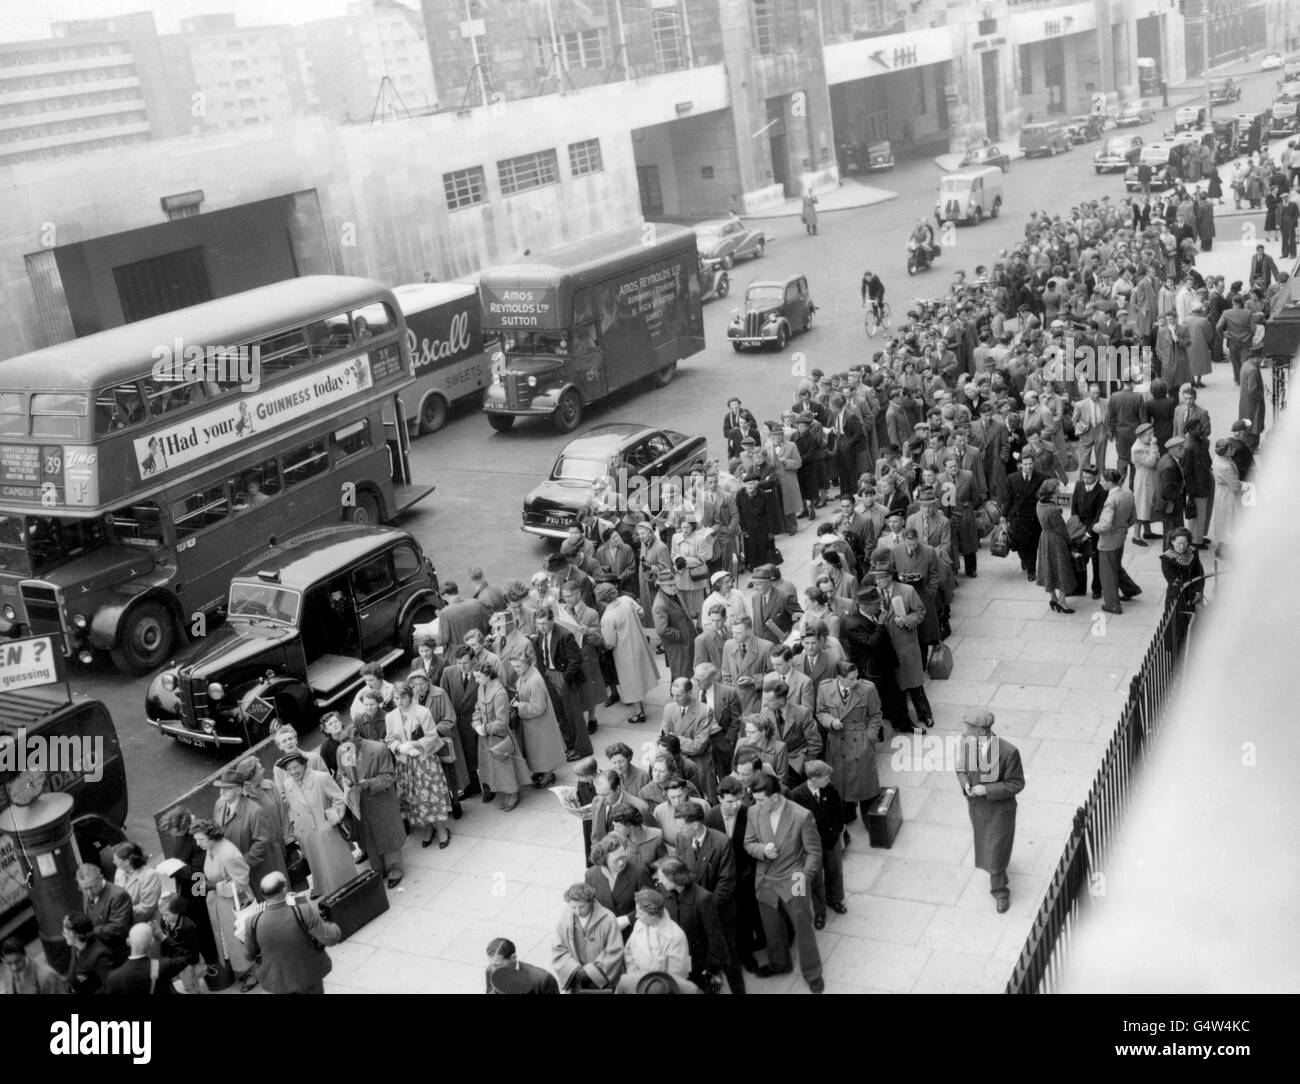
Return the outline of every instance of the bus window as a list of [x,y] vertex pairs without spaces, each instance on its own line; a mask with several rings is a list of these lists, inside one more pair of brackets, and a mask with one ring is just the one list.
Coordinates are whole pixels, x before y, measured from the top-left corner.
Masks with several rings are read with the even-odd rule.
[[327,320],[316,321],[306,326],[304,333],[312,358],[322,358],[351,345],[351,338],[349,326],[345,314],[341,321],[331,318]]
[[16,572],[20,574],[27,574],[26,543],[21,516],[0,515],[0,570]]
[[327,449],[324,440],[316,440],[306,445],[286,453],[283,457],[283,478],[286,487],[294,486],[326,471],[329,465]]
[[388,333],[395,327],[396,321],[393,313],[386,303],[375,303],[352,313],[351,320],[356,339],[361,340]]
[[265,502],[278,495],[282,488],[278,465],[275,459],[270,459],[247,471],[235,483],[235,510],[243,510]]
[[0,435],[11,436],[27,436],[27,426],[23,395],[18,393],[0,393]]
[[193,493],[172,503],[172,517],[178,541],[227,518],[230,512],[230,503],[225,482]]
[[157,380],[151,377],[147,377],[141,382],[149,416],[156,417],[203,401],[204,395],[200,381],[181,382]]
[[96,434],[106,434],[133,426],[145,420],[147,416],[137,385],[131,382],[104,389],[96,394]]
[[33,395],[31,403],[32,424],[31,435],[80,439],[87,435],[85,425],[79,420],[86,417],[88,408],[88,397],[83,394],[46,393]]
[[165,541],[162,526],[162,513],[158,505],[151,501],[125,507],[110,513],[110,520],[115,538],[122,543],[147,546],[153,548],[161,547]]
[[99,520],[78,520],[53,517],[28,517],[26,527],[28,549],[31,559],[32,575],[41,575],[56,568],[101,546],[104,541],[102,525]]
[[372,443],[368,419],[363,419],[333,433],[335,452],[334,460],[336,464],[372,447]]
[[295,364],[301,364],[311,359],[312,353],[311,347],[305,338],[303,329],[299,328],[264,339],[257,346],[264,379],[270,379],[290,371]]

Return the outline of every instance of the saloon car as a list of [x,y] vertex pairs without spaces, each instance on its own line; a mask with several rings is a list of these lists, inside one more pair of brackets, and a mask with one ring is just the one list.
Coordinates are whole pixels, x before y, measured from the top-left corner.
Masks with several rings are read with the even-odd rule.
[[1131,134],[1112,135],[1094,154],[1094,169],[1097,174],[1113,170],[1123,170],[1136,163],[1144,145],[1142,136]]
[[1072,117],[1063,127],[1074,143],[1090,142],[1101,138],[1106,128],[1107,120],[1106,116],[1091,114],[1083,114]]
[[651,502],[666,479],[687,477],[695,468],[703,468],[707,459],[707,438],[630,422],[600,424],[570,441],[558,455],[547,479],[529,493],[523,503],[522,531],[543,537],[565,539],[571,525],[579,523],[587,511],[621,506],[620,502],[639,494]]
[[315,727],[323,710],[346,710],[361,685],[360,670],[365,663],[392,664],[413,651],[413,627],[431,622],[444,604],[433,564],[407,532],[388,528],[341,525],[312,530],[287,539],[258,556],[231,579],[224,623],[155,675],[146,693],[145,720],[161,733],[181,743],[214,751],[253,745],[284,724],[303,732]]
[[1281,69],[1283,66],[1283,58],[1281,54],[1277,52],[1269,52],[1263,58],[1261,62],[1261,70],[1264,71]]
[[1210,85],[1210,100],[1213,105],[1223,105],[1240,99],[1242,91],[1241,85],[1232,78],[1227,78],[1220,80],[1212,81]]
[[734,310],[726,334],[736,352],[748,347],[764,347],[770,345],[781,351],[795,333],[809,331],[816,307],[811,298],[806,278],[801,274],[794,274],[779,280],[767,280],[750,283],[746,290],[743,309]]
[[1001,169],[1005,173],[1009,171],[1010,159],[1008,154],[995,144],[969,147],[959,164],[958,169],[965,169],[970,167],[995,166]]
[[766,245],[766,237],[762,230],[749,227],[740,218],[734,217],[696,224],[692,227],[696,234],[698,254],[705,260],[718,260],[724,268],[730,269],[736,259],[748,257],[756,258],[762,256]]
[[1143,99],[1136,102],[1130,103],[1122,107],[1116,115],[1115,120],[1116,125],[1120,127],[1130,127],[1152,122],[1155,118],[1155,111],[1149,100]]

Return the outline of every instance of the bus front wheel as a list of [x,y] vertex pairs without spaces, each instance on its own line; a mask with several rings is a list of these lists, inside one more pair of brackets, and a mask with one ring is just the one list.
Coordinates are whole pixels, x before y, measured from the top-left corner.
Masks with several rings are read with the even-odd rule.
[[352,523],[364,526],[374,526],[379,524],[381,519],[379,502],[372,493],[362,491],[356,494],[356,503],[346,514],[347,520]]
[[582,405],[581,400],[577,392],[571,389],[564,393],[551,417],[553,427],[560,433],[569,433],[575,430],[580,423],[582,415]]
[[172,650],[174,639],[174,624],[165,607],[158,602],[146,601],[132,608],[126,616],[118,643],[110,652],[113,663],[122,672],[134,675],[143,675],[160,667]]
[[436,393],[427,397],[422,405],[420,415],[420,431],[424,434],[432,433],[442,428],[447,419],[448,407],[446,400]]
[[487,416],[490,427],[497,432],[505,432],[511,429],[515,421],[515,415],[497,414],[490,414]]

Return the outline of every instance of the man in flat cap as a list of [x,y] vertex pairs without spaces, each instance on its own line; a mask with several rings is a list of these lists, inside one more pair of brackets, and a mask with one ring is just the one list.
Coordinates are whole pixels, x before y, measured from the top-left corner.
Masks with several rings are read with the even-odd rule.
[[694,665],[695,624],[678,594],[677,575],[671,568],[658,572],[658,589],[652,605],[653,622],[664,650],[665,660],[669,668],[672,681],[691,677]]
[[1166,450],[1157,463],[1155,499],[1152,511],[1159,511],[1162,521],[1163,549],[1169,549],[1170,537],[1174,529],[1182,526],[1188,500],[1185,458],[1185,436],[1171,436],[1166,442]]
[[962,718],[966,733],[959,752],[957,772],[959,784],[966,797],[974,835],[976,867],[989,872],[991,889],[998,914],[1009,910],[1010,896],[1007,869],[1014,841],[1017,793],[1024,789],[1025,781],[1019,752],[1012,744],[992,735],[994,716],[985,709],[968,709]]

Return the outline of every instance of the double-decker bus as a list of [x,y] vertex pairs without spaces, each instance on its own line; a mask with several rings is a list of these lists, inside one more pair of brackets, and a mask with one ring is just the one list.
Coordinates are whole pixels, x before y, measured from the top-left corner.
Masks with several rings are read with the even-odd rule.
[[178,635],[218,612],[232,573],[256,553],[290,532],[345,520],[364,524],[390,520],[432,489],[411,484],[407,426],[384,423],[384,411],[404,419],[400,394],[413,380],[402,313],[390,291],[370,279],[307,275],[140,321],[0,362],[0,634],[62,635],[67,653],[87,662],[104,649],[123,672],[145,673],[165,662]]

